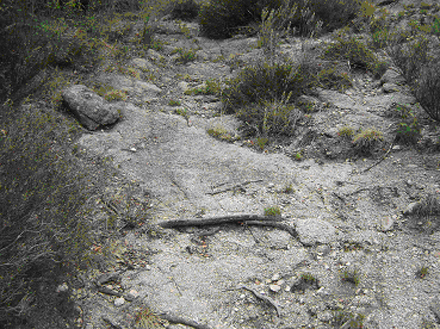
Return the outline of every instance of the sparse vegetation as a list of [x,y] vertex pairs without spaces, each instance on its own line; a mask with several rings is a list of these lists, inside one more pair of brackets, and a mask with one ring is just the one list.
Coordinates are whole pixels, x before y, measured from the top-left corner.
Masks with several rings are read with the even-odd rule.
[[363,156],[368,156],[372,155],[382,147],[384,142],[383,135],[380,131],[378,131],[373,128],[369,128],[362,131],[355,135],[352,142],[354,151],[356,155]]
[[429,273],[428,268],[428,267],[423,266],[417,271],[416,276],[422,279],[426,277],[425,276]]
[[363,328],[363,322],[365,318],[366,317],[362,314],[354,314],[350,312],[343,310],[338,310],[340,311],[336,311],[332,321],[332,324],[338,328],[346,328],[359,329]]
[[356,286],[358,286],[360,282],[360,278],[357,269],[347,269],[342,272],[342,280],[353,284]]
[[265,208],[264,211],[265,216],[281,216],[281,211],[279,207],[277,206],[271,206],[273,207]]
[[341,127],[338,132],[338,136],[345,138],[349,138],[351,139],[354,133],[353,128],[352,128],[348,126],[343,126],[345,127]]

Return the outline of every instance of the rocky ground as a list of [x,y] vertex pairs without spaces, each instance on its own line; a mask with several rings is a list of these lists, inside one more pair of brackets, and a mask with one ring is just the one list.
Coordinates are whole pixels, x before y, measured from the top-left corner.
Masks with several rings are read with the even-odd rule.
[[[240,136],[240,122],[231,115],[220,115],[222,104],[215,95],[185,95],[185,90],[196,87],[204,88],[206,81],[213,78],[225,80],[239,73],[240,65],[256,58],[261,50],[255,48],[257,39],[244,37],[221,41],[214,41],[199,37],[197,23],[187,24],[192,37],[188,38],[180,32],[176,22],[166,21],[157,37],[169,43],[159,52],[150,49],[147,58],[133,58],[128,64],[142,75],[148,72],[160,72],[157,80],[134,79],[118,73],[97,73],[96,79],[128,93],[129,99],[118,104],[122,110],[122,119],[110,128],[84,135],[76,144],[83,153],[111,158],[121,174],[132,181],[136,197],[141,200],[150,199],[152,212],[148,229],[129,230],[119,242],[119,266],[90,274],[74,287],[80,308],[79,321],[85,329],[142,327],[141,314],[146,328],[154,327],[183,328],[187,326],[207,328],[437,328],[440,322],[439,279],[440,235],[435,231],[431,234],[407,216],[415,202],[427,195],[440,193],[439,165],[440,155],[421,147],[394,145],[393,126],[398,121],[389,114],[397,104],[403,104],[419,114],[424,125],[423,142],[436,139],[435,129],[423,113],[396,68],[391,66],[379,81],[360,71],[353,71],[354,86],[346,91],[318,90],[310,123],[298,127],[297,137],[267,144],[263,151],[252,148],[244,138],[222,141],[209,135],[206,130],[220,127],[231,136]],[[294,230],[254,225],[226,224],[172,229],[160,228],[159,224],[176,219],[201,220],[217,216],[263,215],[265,209],[273,206],[280,207],[283,221]],[[336,134],[344,126],[364,129],[373,127],[383,132],[387,143],[384,151],[376,157],[351,157],[349,142]],[[190,47],[196,43],[201,47],[196,60],[185,64],[176,63],[175,47]],[[295,57],[305,40],[291,39],[280,48],[283,53]],[[312,53],[324,40],[316,40],[307,44]],[[181,101],[181,106],[168,106],[170,100]],[[303,159],[297,162],[296,156],[302,149]]]

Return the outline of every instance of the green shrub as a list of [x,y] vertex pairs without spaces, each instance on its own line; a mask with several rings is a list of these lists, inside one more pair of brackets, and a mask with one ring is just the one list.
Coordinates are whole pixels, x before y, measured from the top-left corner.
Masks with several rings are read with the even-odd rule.
[[374,129],[370,128],[360,132],[354,137],[352,142],[355,153],[360,156],[368,156],[373,155],[375,151],[382,147],[384,142],[382,133]]
[[254,66],[248,67],[241,71],[237,78],[226,82],[227,86],[223,92],[223,101],[225,105],[225,109],[227,113],[234,113],[241,107],[250,106],[248,107],[256,106],[267,100],[271,101],[279,99],[283,96],[291,93],[290,100],[292,102],[314,84],[316,80],[316,66],[312,63],[295,64],[292,62],[287,62],[270,64],[266,62],[258,63]]
[[175,48],[171,53],[171,54],[175,54],[177,53],[180,55],[179,56],[176,61],[180,63],[185,64],[192,61],[196,60],[197,56],[197,49],[192,49]]
[[336,65],[328,68],[324,68],[318,73],[317,78],[320,84],[325,88],[335,89],[341,91],[352,87],[352,80],[349,74]]
[[385,72],[389,64],[379,61],[372,51],[368,49],[365,45],[354,37],[352,37],[347,40],[338,36],[336,39],[336,43],[329,45],[325,50],[323,56],[326,59],[347,61],[351,68],[371,71],[375,78],[380,78]]
[[56,294],[56,286],[70,280],[81,266],[83,268],[91,264],[88,253],[94,241],[91,221],[88,214],[100,186],[110,177],[110,170],[100,161],[95,161],[91,165],[74,157],[68,145],[79,133],[76,126],[71,126],[66,118],[55,112],[36,106],[27,105],[20,107],[3,107],[0,112],[0,116],[4,133],[0,138],[0,159],[3,173],[0,177],[0,264],[0,327],[6,323],[27,322],[27,327],[38,327],[39,322],[46,323],[50,320],[53,327],[60,327],[57,321],[72,321],[73,310],[68,302],[68,294]]
[[345,127],[340,128],[338,132],[338,136],[342,137],[346,137],[350,138],[352,137],[354,133],[353,128],[352,128],[348,126],[343,126]]
[[310,0],[310,7],[311,11],[315,13],[317,19],[323,22],[322,28],[326,31],[333,31],[342,27],[346,26],[348,22],[352,21],[358,14],[361,8],[361,2],[357,0]]
[[178,0],[172,4],[172,8],[170,14],[172,19],[177,20],[175,19],[179,19],[185,21],[191,21],[195,19],[198,15],[200,8],[200,6],[193,0]]
[[354,314],[350,312],[343,310],[338,310],[340,311],[335,311],[335,313],[332,321],[332,325],[336,328],[346,327],[348,328],[355,329],[359,329],[363,328],[363,322],[365,318],[366,317],[362,314]]
[[258,1],[250,0],[213,0],[202,4],[199,15],[200,25],[200,30],[204,36],[214,39],[222,39],[231,37],[236,32],[240,30],[240,28],[245,26],[252,22],[259,21],[262,13],[263,8],[268,7],[269,11],[271,9],[278,8],[282,2],[281,0],[262,0]]
[[440,122],[440,77],[438,73],[440,68],[440,64],[436,61],[432,61],[429,65],[425,65],[420,71],[419,78],[415,84],[413,84],[414,88],[414,94],[416,98],[427,114],[435,121]]
[[270,102],[266,101],[260,104],[246,106],[242,108],[236,113],[237,117],[243,122],[243,130],[246,135],[251,136],[278,136],[282,135],[287,136],[293,136],[295,132],[295,127],[304,117],[303,112],[292,104],[288,104],[288,98],[283,100]]
[[415,113],[409,108],[405,106],[397,105],[395,109],[397,115],[400,121],[395,126],[394,132],[396,136],[395,141],[396,143],[407,144],[416,144],[420,140],[421,136],[421,126],[419,123]]
[[271,206],[273,207],[265,208],[264,211],[265,216],[275,216],[273,217],[281,216],[281,211],[279,207],[277,206]]

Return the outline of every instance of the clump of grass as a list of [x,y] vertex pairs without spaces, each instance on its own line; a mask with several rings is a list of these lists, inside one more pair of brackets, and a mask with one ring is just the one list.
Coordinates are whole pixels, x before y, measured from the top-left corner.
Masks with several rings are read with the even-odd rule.
[[342,272],[342,280],[353,284],[356,286],[358,286],[360,282],[360,279],[358,271],[355,269],[347,269]]
[[192,21],[197,17],[200,9],[200,5],[193,0],[179,0],[172,3],[172,8],[170,12],[171,18],[175,20]]
[[332,324],[337,328],[346,328],[359,329],[363,328],[363,322],[365,318],[365,315],[361,314],[354,314],[350,312],[343,310],[338,310],[340,311],[336,311],[332,320]]
[[291,183],[285,187],[282,192],[287,194],[291,194],[295,193],[295,189],[293,187],[292,183]]
[[171,52],[171,54],[175,54],[178,53],[179,55],[176,60],[176,62],[180,63],[185,64],[189,62],[194,61],[197,59],[197,49],[192,49],[194,48],[189,49],[177,48]]
[[325,50],[323,56],[324,59],[337,60],[343,60],[353,69],[358,69],[371,72],[376,79],[379,79],[385,72],[388,66],[386,62],[379,61],[374,53],[364,44],[354,37],[348,38],[348,39],[341,37],[336,37],[336,43],[329,45]]
[[322,87],[335,89],[339,91],[342,91],[351,87],[352,87],[352,79],[348,73],[337,65],[332,67],[324,68],[318,73],[317,78]]
[[310,284],[311,285],[315,283],[317,281],[315,277],[310,273],[302,273],[300,277],[306,284]]
[[356,135],[354,137],[352,142],[354,151],[357,155],[362,156],[369,156],[374,154],[378,149],[382,147],[384,143],[383,135],[380,131],[370,128],[360,132]]
[[429,273],[428,267],[423,266],[416,272],[416,276],[422,279],[426,277],[425,276]]
[[181,104],[181,102],[180,101],[170,100],[168,104],[170,106],[180,106]]
[[293,136],[295,132],[295,127],[304,117],[302,111],[292,104],[287,104],[287,101],[271,102],[266,101],[262,104],[251,106],[247,106],[239,110],[236,115],[244,124],[242,127],[243,131],[248,135],[252,136],[256,135],[265,136],[278,136],[282,135],[289,136]]
[[262,59],[262,62],[246,68],[241,71],[237,78],[226,82],[227,86],[223,91],[223,101],[225,105],[225,111],[228,113],[233,113],[246,106],[252,107],[261,104],[265,101],[275,101],[284,98],[289,94],[289,101],[293,102],[307,90],[316,84],[317,63],[305,61],[301,63],[296,63],[286,60],[279,63],[273,63],[272,60],[266,60]]
[[265,207],[264,212],[265,216],[275,216],[273,217],[281,216],[281,211],[279,207],[277,206],[274,206],[266,208]]
[[395,136],[395,142],[402,144],[410,144],[414,145],[420,140],[421,136],[421,126],[418,121],[416,114],[409,107],[397,104],[394,108],[394,111],[391,116],[398,117],[401,121],[396,124],[394,130]]
[[340,128],[337,134],[338,134],[338,136],[345,138],[349,138],[351,139],[354,134],[354,132],[353,128],[348,126],[345,126]]
[[207,129],[207,133],[211,136],[218,139],[229,142],[233,142],[239,140],[240,140],[240,136],[234,135],[227,131],[224,127],[220,125],[217,125],[213,128]]
[[414,208],[411,214],[412,222],[416,222],[419,228],[423,228],[427,233],[437,230],[440,224],[439,217],[440,219],[440,202],[438,196],[430,193],[417,203]]
[[195,88],[186,90],[185,93],[187,95],[196,95],[203,94],[210,95],[208,94],[214,95],[218,95],[222,92],[221,83],[215,79],[208,79],[210,80],[206,80],[203,87]]
[[164,321],[150,310],[150,308],[143,306],[142,308],[135,313],[135,321],[134,319],[136,329],[149,328],[163,328],[163,325]]

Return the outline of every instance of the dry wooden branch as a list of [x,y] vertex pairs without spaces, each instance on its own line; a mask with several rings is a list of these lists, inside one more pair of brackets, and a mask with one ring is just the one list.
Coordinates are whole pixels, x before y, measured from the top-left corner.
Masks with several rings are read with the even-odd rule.
[[291,234],[293,237],[297,237],[298,235],[295,229],[291,226],[286,224],[269,221],[247,221],[243,223],[246,225],[250,225],[267,226],[274,227],[279,229],[284,230]]
[[394,145],[394,143],[391,143],[391,144],[389,149],[381,159],[369,167],[362,171],[362,173],[364,173],[368,171],[379,164],[380,163],[384,160],[385,160],[388,155],[392,149]]
[[195,226],[207,226],[212,225],[231,224],[236,223],[234,224],[244,223],[248,221],[278,222],[284,220],[281,216],[270,216],[248,215],[239,215],[237,216],[227,216],[213,217],[198,219],[185,219],[173,220],[159,223],[158,225],[164,228],[179,228]]
[[279,318],[281,315],[281,311],[274,301],[270,298],[259,293],[253,289],[244,285],[239,288],[241,288],[247,290],[251,292],[258,298],[264,301],[269,304],[275,308],[278,316]]
[[160,314],[160,317],[166,320],[171,323],[175,323],[182,324],[188,326],[190,326],[197,329],[210,329],[212,328],[207,325],[199,324],[196,322],[192,320],[188,319],[168,313],[164,313]]

